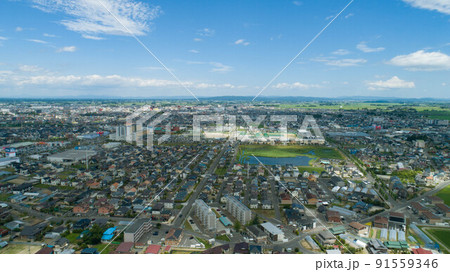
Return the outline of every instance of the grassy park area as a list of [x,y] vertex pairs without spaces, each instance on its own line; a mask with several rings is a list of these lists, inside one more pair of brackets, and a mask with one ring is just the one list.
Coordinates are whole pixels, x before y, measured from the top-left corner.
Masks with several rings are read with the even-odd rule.
[[311,173],[315,171],[315,172],[322,173],[320,172],[325,171],[325,169],[321,167],[304,166],[300,166],[298,167],[297,167],[300,173],[302,173],[306,171],[307,172]]

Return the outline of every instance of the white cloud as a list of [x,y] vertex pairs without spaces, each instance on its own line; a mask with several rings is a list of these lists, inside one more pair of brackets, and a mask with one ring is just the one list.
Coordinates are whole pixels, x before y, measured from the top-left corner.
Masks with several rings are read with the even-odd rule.
[[356,48],[363,52],[367,53],[378,52],[385,50],[386,49],[382,47],[372,48],[368,46],[367,47],[367,42],[360,42],[357,46]]
[[195,42],[199,42],[203,40],[200,38],[195,38],[193,39]]
[[[4,85],[20,87],[35,86],[58,88],[56,87],[75,89],[80,89],[88,87],[130,88],[146,88],[150,87],[163,88],[169,88],[180,87],[180,84],[176,81],[160,79],[150,79],[135,77],[126,77],[118,75],[99,75],[95,74],[87,75],[55,75],[50,73],[30,76],[28,73],[34,66],[28,66],[22,71],[27,73],[15,73],[11,71],[0,71],[0,84]],[[211,88],[230,89],[242,88],[246,86],[238,86],[228,83],[223,83],[219,84],[200,82],[184,81],[182,85],[195,89],[209,89]]]
[[82,37],[86,39],[95,40],[103,40],[106,38],[91,35],[83,34]]
[[217,72],[224,73],[229,72],[233,70],[232,66],[221,64],[223,63],[217,62],[210,62],[210,64],[214,67],[210,70],[213,72]]
[[197,31],[197,34],[204,37],[210,37],[214,36],[215,32],[215,30],[208,28],[204,28],[202,29]]
[[145,67],[141,67],[140,69],[148,71],[163,70],[165,70],[164,67],[160,66],[149,66]]
[[234,43],[234,44],[239,45],[247,46],[251,43],[247,41],[246,41],[243,39],[239,39],[238,41],[237,39]]
[[5,41],[9,39],[6,37],[0,36],[0,46],[4,45],[3,44],[3,41]]
[[333,52],[332,53],[332,54],[339,55],[346,55],[350,53],[350,51],[345,49],[339,49]]
[[19,70],[23,72],[29,72],[33,73],[38,72],[43,70],[42,68],[34,65],[21,65],[20,67],[19,65]]
[[42,40],[36,39],[27,39],[27,41],[34,42],[34,43],[47,44],[48,42]]
[[198,50],[192,49],[188,51],[191,53],[197,54],[200,52]]
[[325,58],[327,57],[324,57],[320,58],[316,58],[311,60],[318,62],[323,62],[327,65],[331,66],[346,67],[355,66],[366,63],[367,61],[368,60],[360,58],[356,59],[352,59],[348,58],[344,59],[336,59],[335,57],[331,57]]
[[347,19],[355,15],[352,13],[347,14],[344,18]]
[[77,48],[76,46],[68,46],[60,48],[56,51],[59,52],[74,52],[78,49]]
[[229,72],[233,70],[233,67],[219,62],[212,62],[194,61],[186,61],[187,64],[194,65],[208,65],[212,66],[211,72],[215,72],[224,73]]
[[17,26],[15,29],[16,32],[20,32],[24,30],[22,29],[24,28]]
[[298,1],[293,1],[292,3],[297,6],[301,6],[302,4],[302,2]]
[[[69,30],[84,34],[99,34],[129,36],[129,31],[134,35],[145,35],[149,30],[149,25],[150,21],[156,18],[160,13],[160,7],[151,7],[145,3],[132,0],[104,0],[100,1],[96,0],[32,0],[35,7],[45,12],[54,13],[61,12],[72,18],[63,20],[60,22]],[[108,10],[113,14],[111,15]]]
[[423,50],[418,51],[407,55],[400,55],[395,57],[391,59],[388,63],[393,65],[403,67],[409,70],[433,71],[438,70],[450,70],[450,56],[440,52],[427,52]]
[[424,9],[436,11],[446,14],[450,14],[450,1],[448,0],[402,0],[405,2],[409,4],[414,7]]
[[326,63],[326,65],[344,67],[355,66],[366,63],[368,61],[365,59],[340,59],[338,60],[331,60]]
[[44,37],[48,37],[52,38],[56,37],[56,35],[45,33],[43,35]]
[[273,88],[278,89],[308,89],[315,88],[319,88],[322,86],[315,84],[306,84],[298,82],[293,82],[295,83],[279,83],[273,86]]
[[369,90],[377,90],[394,89],[398,89],[415,88],[415,83],[411,81],[406,81],[401,79],[396,76],[393,76],[392,78],[385,81],[379,80],[381,81],[369,82],[367,83]]

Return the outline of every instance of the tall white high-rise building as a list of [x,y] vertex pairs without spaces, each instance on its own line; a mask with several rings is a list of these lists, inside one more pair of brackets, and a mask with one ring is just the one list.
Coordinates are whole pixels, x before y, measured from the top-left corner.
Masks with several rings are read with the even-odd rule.
[[116,129],[116,140],[126,140],[127,130],[126,126],[117,126]]

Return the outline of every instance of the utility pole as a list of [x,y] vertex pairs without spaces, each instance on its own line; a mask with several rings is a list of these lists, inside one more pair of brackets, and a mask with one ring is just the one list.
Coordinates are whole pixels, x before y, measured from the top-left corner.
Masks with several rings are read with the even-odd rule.
[[249,179],[249,162],[247,162],[247,179]]
[[86,171],[88,171],[88,161],[87,148],[85,151],[85,155],[86,167]]

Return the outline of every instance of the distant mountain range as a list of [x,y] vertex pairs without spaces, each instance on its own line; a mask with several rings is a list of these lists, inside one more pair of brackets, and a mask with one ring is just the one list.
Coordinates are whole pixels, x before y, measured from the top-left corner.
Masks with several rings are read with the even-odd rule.
[[[419,103],[430,102],[445,103],[450,102],[450,99],[436,98],[410,98],[388,97],[356,96],[347,96],[330,98],[322,97],[287,96],[259,96],[253,103],[264,102],[279,102],[277,103],[286,102],[359,102],[382,103]],[[169,97],[159,96],[161,97],[112,97],[97,96],[81,97],[76,97],[66,96],[68,97],[46,98],[33,97],[27,98],[0,98],[0,101],[52,101],[71,100],[69,101],[78,100],[102,100],[133,101],[158,100],[177,101],[175,100],[196,101],[193,97],[189,96]],[[252,102],[253,96],[219,96],[215,97],[198,97],[200,101],[204,102],[219,101],[224,102],[228,101],[233,102]]]

